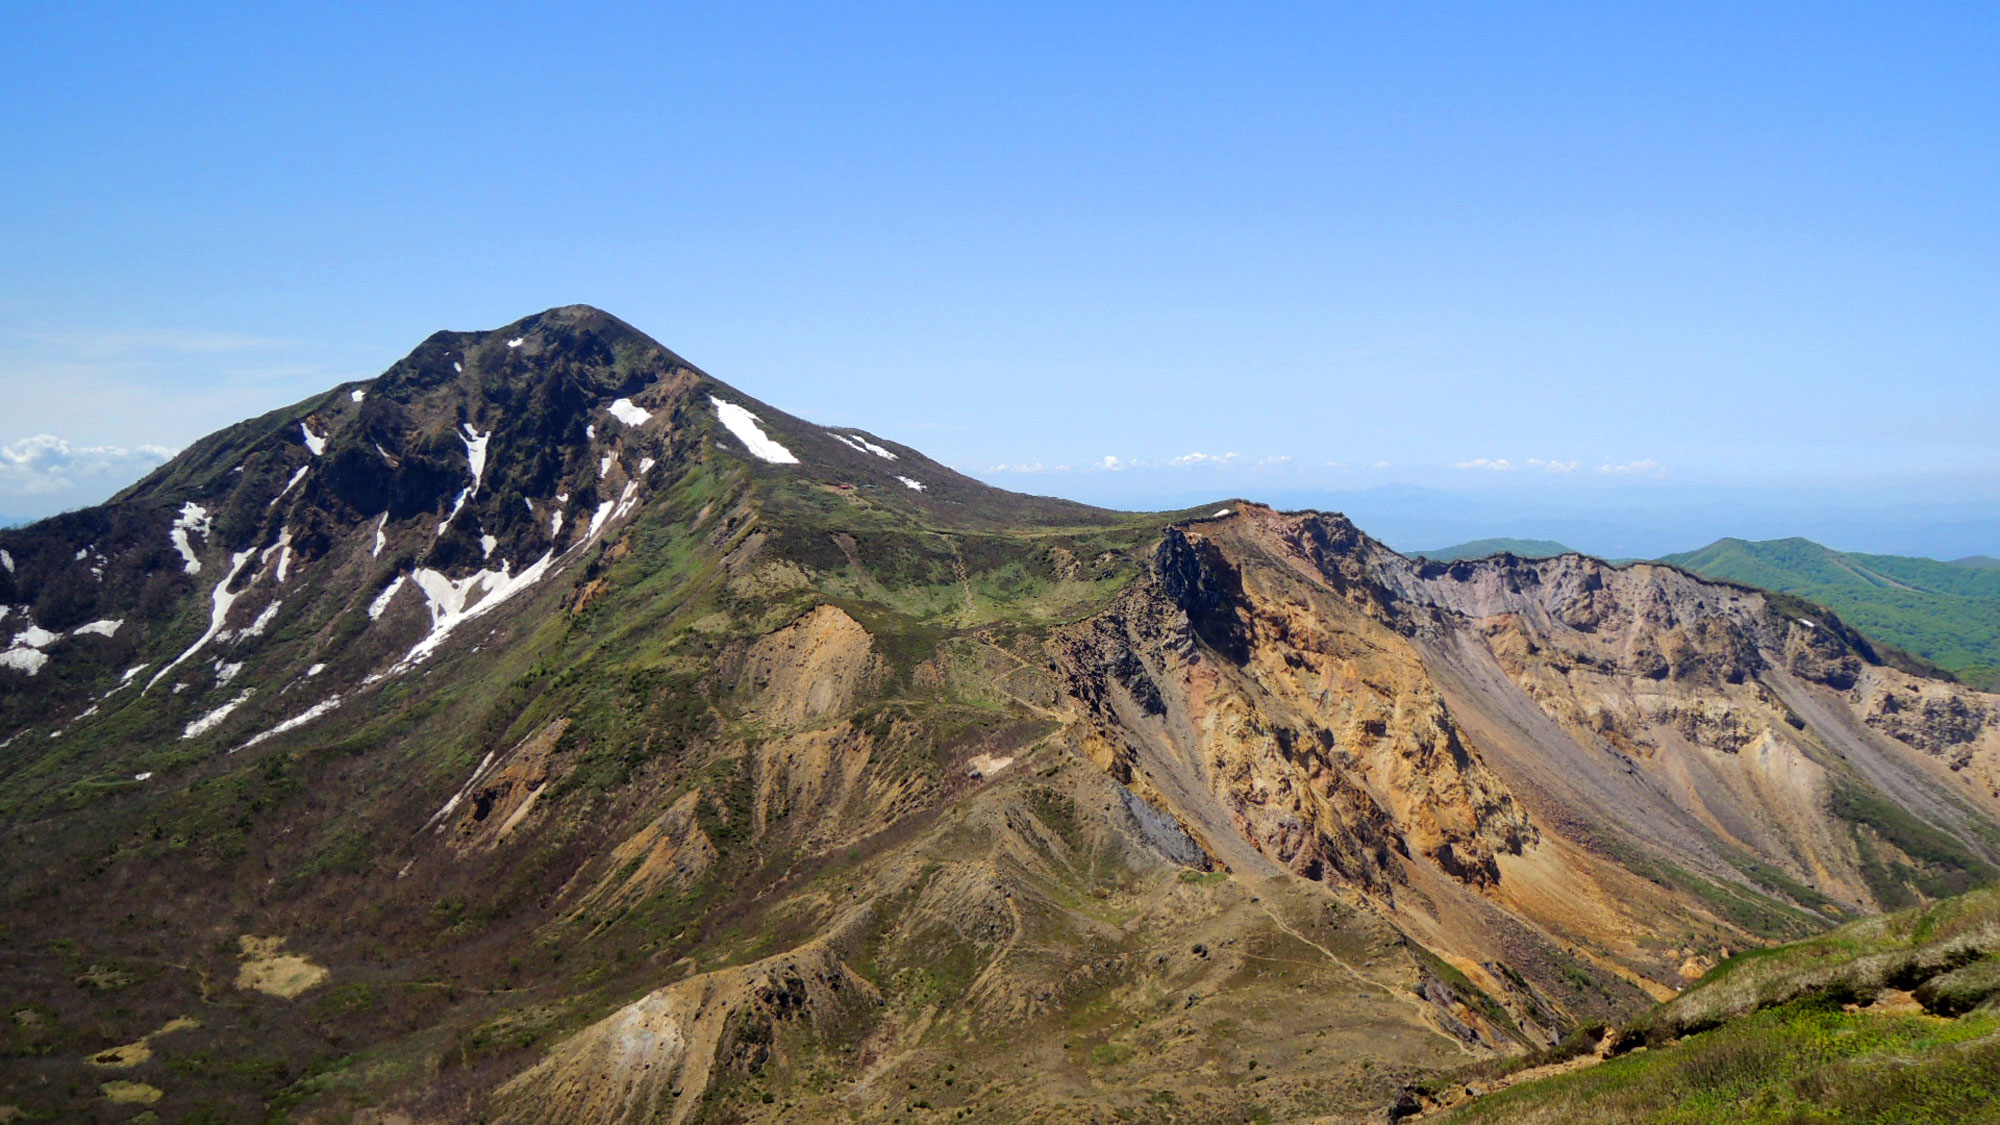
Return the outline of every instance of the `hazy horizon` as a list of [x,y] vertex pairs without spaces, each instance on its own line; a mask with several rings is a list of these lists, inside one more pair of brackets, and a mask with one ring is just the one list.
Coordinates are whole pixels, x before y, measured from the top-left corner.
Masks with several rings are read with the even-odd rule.
[[1403,548],[1491,535],[1562,538],[1607,555],[1686,549],[1724,535],[1823,537],[1840,548],[1937,555],[2000,552],[2000,319],[2000,142],[2000,13],[1568,6],[1508,13],[1472,6],[1366,12],[1277,7],[1246,13],[823,8],[803,13],[581,7],[489,17],[470,10],[20,12],[0,53],[9,237],[0,245],[0,514],[27,519],[99,501],[206,432],[385,368],[434,330],[490,327],[576,300],[601,306],[747,392],[815,422],[867,426],[994,484],[1133,509],[1232,495],[1355,509],[1362,526]]

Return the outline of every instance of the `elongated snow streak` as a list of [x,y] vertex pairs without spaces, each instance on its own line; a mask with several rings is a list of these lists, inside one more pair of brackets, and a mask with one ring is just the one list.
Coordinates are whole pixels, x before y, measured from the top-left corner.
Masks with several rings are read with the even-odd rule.
[[389,512],[385,511],[380,517],[375,532],[375,537],[371,557],[378,557],[386,543],[384,529]]
[[579,546],[589,542],[595,538],[607,520],[614,506],[613,501],[604,501],[598,505],[592,516],[584,538],[578,545]]
[[651,419],[652,413],[633,404],[630,399],[621,397],[610,404],[609,413],[619,421],[630,426],[638,426]]
[[427,598],[433,622],[431,633],[418,642],[392,671],[398,671],[420,664],[436,651],[458,627],[487,613],[538,581],[547,574],[555,559],[553,548],[535,563],[514,575],[505,561],[499,571],[482,570],[463,579],[453,580],[437,571],[421,567],[411,576]]
[[228,588],[242,568],[257,553],[252,549],[233,554],[231,570],[211,593],[212,608],[211,621],[207,630],[197,641],[154,676],[142,691],[142,695],[146,693],[179,664],[200,650],[222,630],[230,607],[242,592],[230,593]]
[[11,574],[15,573],[15,564],[11,554],[4,550],[0,550],[0,566],[3,566]]
[[926,486],[922,483],[914,479],[903,476],[898,476],[895,478],[909,488],[920,492],[926,490]]
[[506,341],[506,346],[511,349],[521,347],[525,342],[525,337],[517,337]]
[[315,663],[307,669],[305,675],[309,677],[317,676],[325,670],[326,666],[324,663]]
[[241,745],[230,750],[230,754],[254,747],[272,738],[295,729],[336,709],[343,701],[341,696],[335,695],[261,733],[257,734]]
[[636,506],[637,500],[638,481],[629,481],[625,486],[618,502],[610,517],[611,520],[621,519],[626,515]]
[[470,424],[464,424],[461,439],[466,445],[470,469],[473,477],[472,494],[477,495],[480,487],[487,458],[487,447],[493,431],[490,430],[483,434],[474,429]]
[[435,823],[438,832],[445,828],[444,822],[458,806],[491,765],[495,756],[493,751],[489,751],[483,758],[464,784],[425,824],[423,828],[431,828]]
[[216,727],[255,693],[255,689],[246,689],[231,701],[203,715],[187,725],[180,739],[188,740],[201,736]]
[[212,521],[206,509],[200,505],[189,502],[183,505],[180,515],[172,526],[170,537],[176,549],[184,560],[184,573],[191,575],[199,573],[201,564],[193,548],[189,535],[190,531],[199,531],[205,538],[212,534]]
[[282,600],[275,599],[263,609],[251,624],[236,632],[235,638],[238,642],[249,639],[262,636],[282,605]]
[[442,522],[438,526],[436,534],[441,536],[464,505],[471,491],[470,487],[461,490],[455,500],[451,510]]
[[711,395],[710,399],[721,422],[745,447],[754,456],[771,464],[799,464],[798,458],[782,445],[766,435],[757,416],[745,408]]
[[105,619],[91,622],[79,627],[72,632],[72,636],[97,635],[111,638],[123,624],[123,619]]
[[381,591],[368,608],[368,615],[371,620],[379,619],[386,610],[391,601],[404,584],[407,577],[400,575]]
[[650,457],[646,457],[641,459],[638,472],[642,476],[650,471],[657,463],[655,459]]
[[600,480],[608,477],[614,458],[612,454],[607,453],[603,455],[600,461],[599,472]]
[[280,583],[285,581],[289,569],[291,553],[290,546],[292,535],[287,525],[281,529],[278,541],[264,551],[260,560],[260,566],[268,566],[274,553],[279,557],[276,566],[276,580]]
[[558,536],[561,530],[564,519],[564,512],[560,509],[555,509],[551,517],[550,534],[552,540]]
[[324,454],[326,446],[326,438],[313,433],[305,422],[301,422],[300,426],[305,444],[315,457]]
[[267,507],[273,507],[303,480],[310,468],[310,464],[299,468],[278,495],[270,501]]
[[886,460],[896,460],[898,455],[882,447],[857,434],[845,434],[829,431],[837,439],[859,452],[870,453]]

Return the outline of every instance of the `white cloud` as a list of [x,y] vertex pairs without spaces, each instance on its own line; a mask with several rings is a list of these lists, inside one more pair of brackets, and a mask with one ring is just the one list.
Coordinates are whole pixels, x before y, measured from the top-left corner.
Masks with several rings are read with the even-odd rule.
[[1212,454],[1201,452],[1194,452],[1173,458],[1169,464],[1178,467],[1205,465],[1219,467],[1241,463],[1244,459],[1243,455],[1232,451],[1220,454]]
[[1455,468],[1462,470],[1508,471],[1513,471],[1516,467],[1506,458],[1496,459],[1478,458],[1472,460],[1456,463]]
[[1113,455],[1107,455],[1093,467],[1107,471],[1121,471],[1127,467],[1127,463]]
[[1605,463],[1596,470],[1601,474],[1625,476],[1651,476],[1658,477],[1664,475],[1664,467],[1649,458],[1619,464]]
[[1556,460],[1544,460],[1536,458],[1529,458],[1526,463],[1528,467],[1556,473],[1570,473],[1575,471],[1580,467],[1580,463],[1575,460],[1564,461]]
[[1258,462],[1259,465],[1275,465],[1289,463],[1294,459],[1289,455],[1274,455],[1262,458]]
[[1382,460],[1375,463],[1373,467],[1376,469],[1387,469],[1391,467],[1391,462],[1387,460]]
[[1059,465],[1051,468],[1040,462],[1009,465],[1004,463],[990,467],[988,471],[994,473],[1001,473],[1038,474],[1048,472],[1069,472],[1069,465]]
[[172,457],[176,451],[157,445],[142,445],[133,450],[117,446],[73,446],[68,440],[49,434],[39,434],[0,447],[0,494],[39,496],[67,491],[86,483],[100,483],[92,478],[134,479]]

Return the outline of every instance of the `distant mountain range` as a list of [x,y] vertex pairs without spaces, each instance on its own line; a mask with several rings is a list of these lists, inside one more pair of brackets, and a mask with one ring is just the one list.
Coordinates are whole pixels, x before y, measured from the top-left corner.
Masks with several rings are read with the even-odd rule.
[[1412,557],[1449,561],[1485,558],[1502,554],[1509,554],[1522,558],[1553,558],[1568,554],[1581,553],[1561,543],[1551,540],[1508,538],[1484,538],[1470,541],[1442,548],[1409,552]]

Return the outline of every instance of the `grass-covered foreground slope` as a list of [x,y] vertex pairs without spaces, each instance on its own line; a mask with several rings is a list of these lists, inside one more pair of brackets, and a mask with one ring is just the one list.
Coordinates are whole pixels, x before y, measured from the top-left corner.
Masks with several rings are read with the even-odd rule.
[[[1608,1122],[1857,1123],[1932,1125],[2000,1121],[2000,888],[1991,888],[1917,909],[1856,922],[1810,940],[1746,952],[1722,963],[1687,992],[1612,1033],[1606,1046],[1614,1056],[1600,1064],[1523,1082],[1458,1107],[1441,1118],[1454,1123]],[[1496,1067],[1438,1092],[1458,1095],[1508,1081]]]
[[1841,552],[1802,538],[1752,542],[1734,538],[1721,540],[1697,551],[1667,556],[1661,560],[1706,576],[1804,597],[1834,609],[1868,636],[1920,655],[1975,684],[1991,687],[2000,676],[2000,570],[1969,560],[1945,562],[1921,558]]

